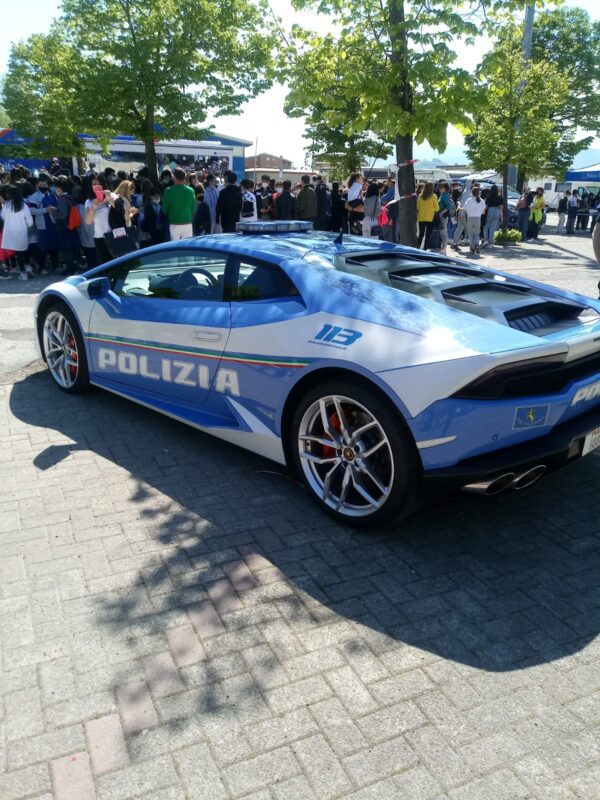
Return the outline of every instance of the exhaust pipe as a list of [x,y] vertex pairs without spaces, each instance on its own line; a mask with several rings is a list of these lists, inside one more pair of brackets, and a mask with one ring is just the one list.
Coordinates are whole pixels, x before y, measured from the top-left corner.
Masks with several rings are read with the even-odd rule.
[[535,467],[527,471],[516,478],[513,484],[513,488],[518,491],[531,487],[539,481],[546,471],[547,467],[543,464]]
[[515,473],[506,473],[490,481],[485,481],[478,483],[470,484],[463,487],[463,491],[475,494],[490,496],[498,494],[511,486],[517,477]]

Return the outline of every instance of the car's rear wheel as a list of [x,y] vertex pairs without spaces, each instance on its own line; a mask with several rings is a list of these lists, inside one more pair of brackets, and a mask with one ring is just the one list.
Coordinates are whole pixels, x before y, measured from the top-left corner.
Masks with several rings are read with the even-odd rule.
[[369,527],[386,522],[411,508],[420,482],[421,469],[415,446],[403,421],[391,405],[374,386],[370,389],[360,383],[350,380],[326,382],[316,387],[305,396],[296,410],[292,424],[291,443],[295,467],[312,496],[328,513],[340,520],[357,527]]
[[78,323],[72,311],[63,302],[56,302],[45,310],[42,322],[41,339],[44,357],[51,376],[57,385],[64,391],[71,393],[82,392],[89,388],[89,376],[84,343]]

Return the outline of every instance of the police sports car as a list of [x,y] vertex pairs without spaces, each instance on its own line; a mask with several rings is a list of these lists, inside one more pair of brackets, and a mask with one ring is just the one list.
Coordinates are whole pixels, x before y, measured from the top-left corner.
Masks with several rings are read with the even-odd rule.
[[378,524],[412,508],[425,485],[445,485],[488,494],[531,486],[545,473],[600,447],[600,301],[438,255],[374,240],[314,232],[307,223],[240,223],[240,232],[172,242],[132,253],[86,273],[52,284],[40,294],[36,309],[39,344],[53,380],[66,392],[78,392],[92,384],[126,397],[275,461],[293,466],[316,501],[339,520],[362,526]]

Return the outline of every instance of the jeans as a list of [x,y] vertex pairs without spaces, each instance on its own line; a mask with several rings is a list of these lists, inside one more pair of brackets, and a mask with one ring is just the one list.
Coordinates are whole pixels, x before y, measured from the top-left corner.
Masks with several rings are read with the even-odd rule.
[[466,219],[459,218],[457,222],[456,228],[453,237],[452,242],[455,246],[459,244],[461,240],[466,227]]
[[577,207],[572,210],[569,207],[568,213],[567,226],[566,230],[567,234],[573,234],[574,230],[574,226],[577,218]]
[[484,240],[490,244],[493,244],[494,240],[494,235],[499,226],[500,212],[499,207],[490,207],[487,211],[487,218],[484,227],[483,236]]
[[420,249],[423,243],[423,249],[427,249],[429,242],[431,231],[433,227],[433,221],[420,221],[418,224],[419,228],[418,241],[418,246]]
[[557,228],[557,234],[560,234],[564,232],[565,228],[566,213],[562,212],[563,213],[559,213],[559,216]]
[[522,241],[525,242],[527,239],[528,229],[529,227],[530,209],[518,209],[518,227],[522,237]]
[[479,248],[481,223],[481,217],[467,217],[467,233],[469,240],[470,247],[472,251]]

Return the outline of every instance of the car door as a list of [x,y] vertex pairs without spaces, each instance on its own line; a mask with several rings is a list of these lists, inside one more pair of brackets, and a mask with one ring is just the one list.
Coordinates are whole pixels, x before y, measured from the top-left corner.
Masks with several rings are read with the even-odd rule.
[[146,254],[142,250],[104,272],[112,287],[107,296],[95,302],[91,315],[88,338],[92,380],[115,390],[126,387],[127,393],[141,400],[165,397],[174,402],[195,407],[205,402],[215,377],[230,332],[230,305],[222,298],[228,256],[198,248],[175,246]]
[[288,390],[289,383],[297,376],[297,371],[306,365],[303,331],[307,308],[297,288],[286,272],[279,266],[253,258],[232,256],[227,283],[227,295],[231,301],[231,331],[223,357],[223,366],[235,368],[239,387],[239,398],[245,409],[236,408],[251,428],[256,428],[258,420],[272,430],[277,410]]

